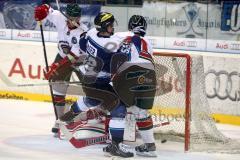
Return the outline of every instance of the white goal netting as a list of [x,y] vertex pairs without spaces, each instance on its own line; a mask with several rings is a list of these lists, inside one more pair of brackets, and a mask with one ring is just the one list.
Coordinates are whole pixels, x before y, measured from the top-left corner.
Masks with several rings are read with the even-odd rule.
[[210,107],[205,92],[205,83],[203,61],[202,56],[192,56],[181,54],[167,54],[155,53],[154,59],[156,64],[156,68],[158,80],[158,86],[161,91],[158,91],[155,98],[154,107],[151,112],[156,123],[164,121],[170,122],[170,124],[159,127],[155,129],[155,135],[157,139],[166,139],[174,141],[183,141],[185,144],[185,150],[194,151],[220,152],[229,153],[240,153],[240,144],[232,139],[228,138],[221,133],[217,128],[211,112]]

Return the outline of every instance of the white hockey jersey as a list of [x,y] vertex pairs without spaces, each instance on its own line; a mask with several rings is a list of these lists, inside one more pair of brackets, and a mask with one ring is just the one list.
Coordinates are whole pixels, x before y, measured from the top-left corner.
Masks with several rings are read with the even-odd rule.
[[122,37],[116,36],[114,35],[109,37],[105,37],[98,34],[98,30],[97,32],[96,29],[91,29],[93,30],[88,31],[85,37],[80,39],[80,50],[85,53],[89,55],[85,62],[83,66],[79,66],[82,73],[89,76],[93,76],[97,77],[98,82],[105,83],[109,83],[111,78],[111,60],[114,54],[116,54],[118,50],[123,39]]
[[75,49],[78,48],[80,36],[82,33],[87,31],[88,29],[85,25],[81,23],[79,27],[75,29],[70,30],[68,27],[66,22],[67,18],[59,11],[52,8],[51,9],[50,7],[48,16],[46,18],[53,23],[56,27],[58,34],[58,47],[60,56],[63,58],[67,55],[63,52],[62,47],[67,46],[71,48],[71,51],[73,47],[73,53],[77,55],[75,56],[79,56],[79,50],[76,51]]
[[119,68],[118,72],[120,72],[133,65],[135,65],[149,69],[154,70],[153,53],[152,47],[148,40],[143,37],[135,36],[131,33],[127,32],[123,33],[117,33],[116,35],[120,37],[125,37],[124,42],[125,43],[122,43],[120,48],[119,51],[120,52],[128,56],[128,61],[124,63],[124,65]]

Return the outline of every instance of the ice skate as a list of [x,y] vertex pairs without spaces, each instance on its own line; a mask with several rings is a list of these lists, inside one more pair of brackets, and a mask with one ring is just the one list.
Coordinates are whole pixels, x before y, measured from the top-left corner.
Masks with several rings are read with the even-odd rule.
[[133,153],[127,150],[128,149],[124,147],[125,145],[121,143],[117,144],[114,142],[113,142],[107,146],[103,148],[103,152],[105,153],[105,156],[109,156],[109,157],[113,156],[117,156],[125,158],[133,157],[134,155]]
[[55,123],[51,130],[53,134],[54,137],[58,138],[59,136],[59,125],[56,121]]
[[140,156],[151,157],[157,157],[156,150],[156,148],[155,143],[146,143],[139,146],[136,146],[135,148],[136,154]]
[[59,118],[61,121],[69,123],[73,121],[73,119],[79,114],[77,113],[76,113],[71,109]]

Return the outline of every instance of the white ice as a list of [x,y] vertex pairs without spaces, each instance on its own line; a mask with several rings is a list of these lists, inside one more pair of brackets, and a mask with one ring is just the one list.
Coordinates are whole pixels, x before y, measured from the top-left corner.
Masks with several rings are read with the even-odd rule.
[[[60,140],[52,137],[50,130],[54,122],[54,115],[52,105],[51,103],[35,102],[16,100],[0,100],[0,160],[90,160],[98,159],[96,160],[111,159],[111,158],[104,157],[102,150],[103,145],[96,145],[78,149],[74,148],[67,140]],[[185,153],[183,150],[183,144],[171,142],[167,142],[158,146],[158,159],[161,160],[240,160],[240,155],[234,154],[191,153]],[[240,127],[227,125],[218,125],[219,129],[225,134],[230,137],[240,140]],[[137,156],[130,159],[147,159]],[[153,160],[155,158],[150,158],[148,159]]]

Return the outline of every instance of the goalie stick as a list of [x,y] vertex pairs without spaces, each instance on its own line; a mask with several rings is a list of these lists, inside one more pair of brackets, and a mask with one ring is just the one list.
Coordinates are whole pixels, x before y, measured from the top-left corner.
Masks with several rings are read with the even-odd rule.
[[63,123],[59,121],[58,121],[61,132],[65,135],[66,139],[69,140],[70,143],[76,148],[80,148],[92,145],[105,143],[109,138],[109,136],[108,135],[104,135],[96,137],[87,138],[83,139],[76,139],[73,135],[72,130],[77,130],[75,129],[80,128],[85,124],[79,124],[79,126],[76,126],[76,127],[72,129],[68,129],[67,127],[68,126]]
[[[106,143],[107,140],[109,140],[109,134],[105,135],[94,137],[82,139],[76,139],[73,135],[73,130],[77,130],[77,128],[79,128],[83,127],[85,123],[80,123],[78,127],[78,125],[74,125],[76,126],[72,128],[65,124],[64,122],[58,121],[60,129],[60,130],[64,135],[69,142],[76,148],[81,148],[92,145]],[[154,128],[162,126],[168,125],[171,123],[169,122],[165,122],[161,123],[153,125]],[[168,140],[164,139],[160,141],[162,142],[160,143],[164,143]],[[76,123],[75,121],[74,123]]]

